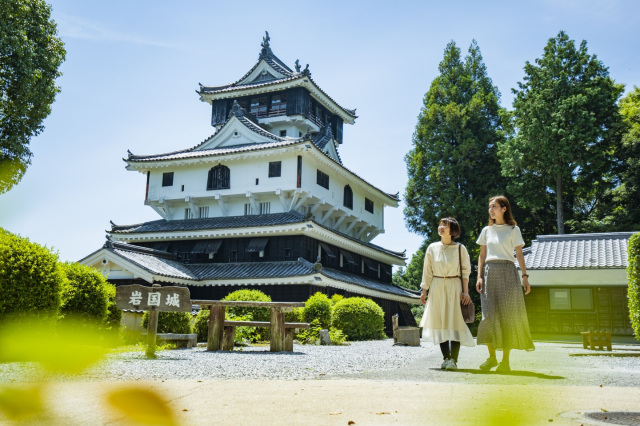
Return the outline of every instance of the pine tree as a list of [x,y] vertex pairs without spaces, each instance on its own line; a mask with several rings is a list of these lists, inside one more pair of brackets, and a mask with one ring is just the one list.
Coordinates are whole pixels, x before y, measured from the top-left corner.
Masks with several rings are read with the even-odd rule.
[[489,196],[505,192],[496,151],[497,145],[504,137],[501,121],[500,94],[489,77],[478,46],[474,39],[463,63],[459,49],[453,41],[446,46],[443,59],[439,66],[439,76],[435,78],[424,98],[424,106],[419,116],[413,139],[413,147],[406,157],[409,180],[405,195],[406,207],[404,212],[409,229],[425,236],[431,241],[438,241],[437,228],[440,218],[453,215],[459,222],[463,231],[460,240],[472,252],[475,247],[475,240],[487,220],[487,205]]

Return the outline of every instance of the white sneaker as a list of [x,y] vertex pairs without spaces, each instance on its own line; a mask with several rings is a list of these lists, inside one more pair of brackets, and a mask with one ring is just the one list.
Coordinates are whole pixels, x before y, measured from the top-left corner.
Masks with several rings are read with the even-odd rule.
[[453,371],[457,370],[457,366],[455,360],[449,358],[448,363],[445,368],[448,371]]
[[442,363],[440,368],[443,370],[445,370],[447,368],[449,361],[448,357],[447,359],[444,359],[443,363]]

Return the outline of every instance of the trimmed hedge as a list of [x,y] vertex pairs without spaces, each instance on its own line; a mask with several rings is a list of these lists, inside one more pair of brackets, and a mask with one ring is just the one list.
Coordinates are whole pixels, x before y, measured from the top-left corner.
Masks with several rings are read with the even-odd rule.
[[640,233],[637,233],[631,236],[628,247],[628,265],[627,269],[628,281],[628,305],[631,324],[634,331],[635,338],[640,341]]
[[303,314],[304,321],[310,323],[315,320],[319,320],[319,325],[323,328],[328,329],[331,324],[331,318],[332,304],[328,296],[320,292],[317,292],[306,300]]
[[[192,317],[190,312],[158,312],[158,322],[157,333],[168,333],[187,334],[192,332],[192,324],[191,326]],[[143,327],[148,328],[149,312],[145,311],[143,315]]]
[[[226,307],[226,312],[230,318],[231,317],[235,318],[240,316],[245,317],[250,316],[253,320],[260,321],[270,321],[270,312],[269,308],[255,308],[233,307]],[[229,301],[258,301],[271,302],[271,297],[258,290],[243,289],[241,290],[237,290],[225,296],[222,300]]]
[[66,279],[58,260],[58,256],[49,249],[20,236],[12,234],[0,227],[0,319],[12,315],[38,316],[51,317],[57,315],[61,302],[60,293]]
[[197,342],[206,342],[208,338],[208,322],[210,314],[210,310],[206,309],[201,309],[196,316],[194,323],[194,331],[197,335]]
[[61,266],[67,278],[66,284],[62,287],[62,304],[59,312],[65,317],[71,317],[75,319],[95,321],[101,323],[107,319],[109,301],[110,297],[115,295],[115,287],[107,281],[101,272],[94,268],[76,263],[63,263]]
[[333,311],[333,326],[343,331],[348,336],[348,340],[375,340],[387,338],[384,332],[384,312],[381,307],[371,300],[363,297],[352,297],[350,298],[344,298],[335,305]]

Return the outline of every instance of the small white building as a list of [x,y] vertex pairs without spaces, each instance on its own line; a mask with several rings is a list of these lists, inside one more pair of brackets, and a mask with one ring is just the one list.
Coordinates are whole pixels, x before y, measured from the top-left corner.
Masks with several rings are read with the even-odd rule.
[[608,233],[549,235],[538,236],[533,242],[530,249],[525,249],[525,261],[532,288],[531,293],[525,297],[531,331],[535,334],[574,334],[584,331],[611,331],[613,335],[626,336],[634,335],[629,316],[627,292],[628,287],[627,272],[627,249],[630,238],[635,232],[612,232]]
[[201,101],[211,105],[214,134],[191,148],[163,154],[135,155],[129,152],[126,169],[143,173],[147,177],[145,203],[156,211],[162,219],[133,225],[112,225],[106,245],[80,261],[99,268],[117,285],[130,283],[180,285],[189,287],[193,299],[219,299],[240,287],[259,289],[278,301],[303,301],[317,291],[372,298],[385,310],[387,330],[391,331],[391,316],[399,312],[401,325],[416,325],[408,305],[420,303],[416,292],[391,285],[392,265],[405,265],[404,252],[390,251],[370,242],[384,231],[384,207],[398,207],[398,196],[379,189],[351,171],[343,164],[338,151],[343,141],[343,125],[355,123],[355,111],[341,106],[315,83],[307,66],[303,71],[296,60],[295,72],[273,54],[267,33],[256,65],[235,83],[219,86],[200,86],[198,92]]

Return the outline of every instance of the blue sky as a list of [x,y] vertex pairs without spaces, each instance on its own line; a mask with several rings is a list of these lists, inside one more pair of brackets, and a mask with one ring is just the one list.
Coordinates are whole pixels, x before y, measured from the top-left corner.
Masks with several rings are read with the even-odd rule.
[[[575,41],[587,40],[589,51],[609,67],[610,75],[628,91],[640,84],[640,2],[635,0],[467,1],[402,1],[390,2],[350,1],[258,2],[200,1],[101,1],[53,0],[53,15],[68,53],[58,83],[62,88],[45,123],[45,132],[32,140],[33,162],[19,186],[0,196],[0,226],[58,251],[62,260],[78,260],[102,246],[109,223],[128,224],[160,219],[152,209],[144,206],[145,176],[124,170],[127,149],[137,154],[152,154],[192,147],[211,135],[210,107],[197,98],[198,83],[217,85],[235,81],[255,64],[265,30],[269,31],[273,52],[291,67],[298,58],[303,67],[308,63],[315,81],[342,106],[358,109],[356,125],[345,127],[341,156],[346,166],[384,191],[404,193],[407,180],[404,156],[411,148],[411,139],[425,94],[436,75],[446,44],[453,39],[464,53],[473,39],[477,40],[491,78],[502,94],[502,105],[511,109],[512,90],[523,77],[523,65],[540,57],[547,41],[563,30]],[[389,249],[414,253],[423,239],[406,229],[401,206],[384,212],[386,232],[372,241]]]

